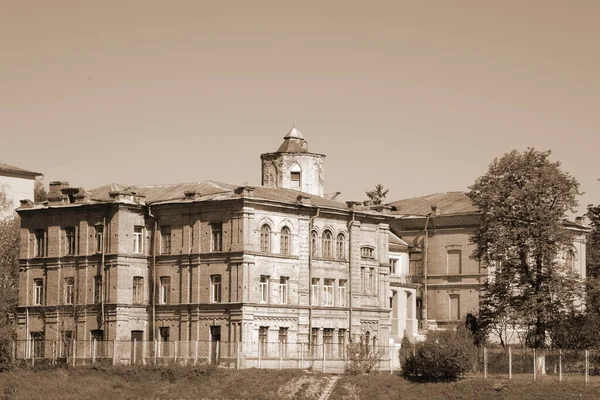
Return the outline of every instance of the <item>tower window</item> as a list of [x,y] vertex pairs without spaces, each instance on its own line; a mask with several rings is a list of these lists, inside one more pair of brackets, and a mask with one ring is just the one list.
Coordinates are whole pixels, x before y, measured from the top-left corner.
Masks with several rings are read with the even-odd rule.
[[290,172],[290,176],[291,188],[294,189],[298,189],[300,188],[301,176],[301,172],[292,172],[294,171]]

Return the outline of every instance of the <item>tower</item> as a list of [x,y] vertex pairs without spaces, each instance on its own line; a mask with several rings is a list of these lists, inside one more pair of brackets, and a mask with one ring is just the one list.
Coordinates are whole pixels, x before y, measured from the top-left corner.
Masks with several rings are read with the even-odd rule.
[[310,194],[320,196],[324,196],[324,170],[323,166],[325,155],[313,153],[309,152],[307,143],[298,129],[294,125],[284,137],[284,141],[276,152],[261,154],[262,168],[262,185],[268,187],[275,187],[298,190]]

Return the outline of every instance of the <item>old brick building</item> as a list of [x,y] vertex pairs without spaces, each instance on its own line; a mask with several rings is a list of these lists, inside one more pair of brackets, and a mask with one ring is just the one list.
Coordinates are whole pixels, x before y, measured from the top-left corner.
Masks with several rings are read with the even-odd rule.
[[[479,308],[479,296],[483,284],[488,276],[488,271],[471,258],[475,246],[468,241],[479,225],[479,211],[464,192],[448,192],[401,200],[389,204],[394,207],[395,220],[390,223],[391,230],[412,246],[410,268],[407,280],[421,284],[418,294],[417,309],[422,324],[430,328],[444,328],[464,321],[467,313],[477,313]],[[559,257],[584,279],[586,275],[585,250],[586,236],[591,229],[584,225],[582,219],[578,218],[575,222],[564,221],[563,226],[574,233],[573,245]]]
[[[200,183],[151,186],[107,185],[88,191],[58,181],[50,184],[48,204],[35,205],[25,201],[19,211],[22,220],[18,320],[18,338],[27,346],[20,348],[20,357],[49,354],[47,342],[70,343],[74,340],[160,342],[158,352],[169,353],[169,342],[200,343],[195,352],[224,360],[239,356],[248,367],[275,354],[298,353],[299,342],[306,349],[321,349],[330,358],[341,358],[350,339],[388,346],[389,338],[400,340],[408,324],[398,324],[398,317],[410,318],[408,333],[416,332],[415,306],[404,298],[401,311],[391,302],[389,248],[390,206],[366,207],[354,202],[342,203],[323,198],[323,155],[310,153],[300,131],[293,127],[276,153],[263,154],[263,187],[239,186],[210,181]],[[409,247],[395,239],[392,247],[400,259]],[[86,353],[89,349],[73,347],[73,351]],[[395,279],[396,292],[404,283]],[[414,285],[407,284],[407,290],[414,292]]]

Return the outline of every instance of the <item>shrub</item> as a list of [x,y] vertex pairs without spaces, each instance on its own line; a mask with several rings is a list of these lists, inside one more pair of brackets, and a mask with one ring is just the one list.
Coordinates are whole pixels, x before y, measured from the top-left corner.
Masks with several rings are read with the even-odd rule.
[[431,382],[440,381],[455,381],[463,374],[471,370],[477,358],[477,349],[469,332],[464,327],[460,327],[456,330],[430,331],[427,335],[425,341],[415,344],[414,354],[407,357],[402,368],[402,374],[406,379]]
[[359,374],[367,374],[378,371],[379,366],[379,362],[382,355],[382,352],[362,340],[360,341],[351,343],[347,346],[348,362],[346,370],[347,373],[356,375]]

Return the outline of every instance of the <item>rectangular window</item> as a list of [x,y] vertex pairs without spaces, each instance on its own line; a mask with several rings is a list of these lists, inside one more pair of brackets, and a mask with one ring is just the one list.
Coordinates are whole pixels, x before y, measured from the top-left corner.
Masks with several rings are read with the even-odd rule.
[[40,305],[44,304],[44,283],[43,279],[34,279],[34,304],[36,305]]
[[390,273],[396,275],[399,273],[398,268],[398,261],[399,260],[390,258]]
[[367,276],[367,268],[363,267],[361,267],[361,280],[362,292],[364,293],[368,293],[369,291],[368,281]]
[[171,254],[171,238],[172,240],[171,234],[172,236],[171,227],[169,226],[162,226],[161,229],[161,254]]
[[290,178],[291,184],[290,188],[299,190],[301,186],[301,173],[299,172],[290,172]]
[[340,358],[344,358],[346,349],[346,330],[344,329],[339,329],[338,332],[338,357]]
[[262,275],[261,277],[260,275],[260,301],[263,303],[268,303],[268,299],[269,295],[268,287],[269,277],[267,276]]
[[368,258],[374,258],[374,249],[369,247],[363,247],[359,250],[361,250],[361,257]]
[[346,280],[339,280],[338,291],[338,306],[341,307],[346,307],[347,304],[346,299]]
[[133,252],[137,254],[142,254],[143,252],[143,232],[144,228],[141,226],[136,226],[135,225],[134,230]]
[[259,349],[261,357],[266,357],[268,353],[267,351],[268,343],[268,329],[270,329],[266,326],[262,326],[260,327],[259,328],[259,341],[260,349]]
[[280,304],[287,304],[288,300],[288,283],[289,279],[286,277],[280,277],[279,290],[280,299]]
[[46,255],[46,246],[45,233],[46,233],[45,229],[39,229],[35,230],[35,256],[38,257],[45,257]]
[[319,287],[319,278],[312,278],[311,289],[311,304],[314,305],[319,305],[319,291],[318,293]]
[[333,306],[334,304],[334,280],[332,279],[325,279],[324,282],[323,290],[324,298],[324,305],[327,306]]
[[311,349],[310,351],[312,356],[314,357],[318,355],[318,335],[319,329],[317,328],[312,328],[311,331],[312,335],[311,336],[311,340],[310,345]]
[[102,277],[103,276],[99,275],[94,277],[94,303],[100,303],[102,300]]
[[447,255],[447,263],[448,261],[447,269],[449,275],[459,275],[461,272],[461,250],[448,250]]
[[160,357],[168,357],[170,353],[169,349],[170,327],[159,327],[159,335],[160,339],[159,344],[159,348],[158,352]]
[[143,302],[143,277],[135,276],[137,277],[133,277],[133,291],[132,289],[133,303],[136,304],[142,304]]
[[161,304],[169,304],[170,284],[170,277],[166,277],[162,276],[164,277],[160,277],[160,282],[159,303]]
[[212,237],[211,246],[211,251],[215,252],[220,251],[222,251],[222,232],[223,228],[222,227],[222,223],[212,223],[211,225],[210,223],[211,229],[211,239]]
[[325,328],[323,331],[323,338],[324,350],[327,357],[330,358],[333,356],[333,341],[334,329],[329,328]]
[[279,354],[284,357],[287,356],[287,352],[288,332],[288,328],[286,327],[280,327],[279,330]]
[[460,295],[458,294],[450,294],[449,297],[449,314],[450,312],[449,319],[452,321],[460,320]]
[[103,251],[103,246],[104,228],[102,225],[98,225],[96,226],[95,227],[95,252],[98,253],[102,253]]
[[220,303],[221,301],[221,288],[222,286],[221,275],[214,275],[212,276],[211,277],[211,302],[214,303]]
[[376,279],[375,268],[369,268],[369,279],[370,293],[375,294],[377,293],[377,288]]
[[75,281],[73,277],[66,277],[64,285],[65,289],[64,294],[65,298],[64,299],[64,304],[74,304]]
[[40,358],[44,357],[45,349],[45,336],[44,332],[30,332],[30,336],[32,343],[32,350],[33,350],[31,355],[36,358]]
[[76,253],[76,231],[75,227],[66,227],[65,230],[65,235],[66,239],[65,246],[66,246],[65,251],[65,255],[75,255]]

